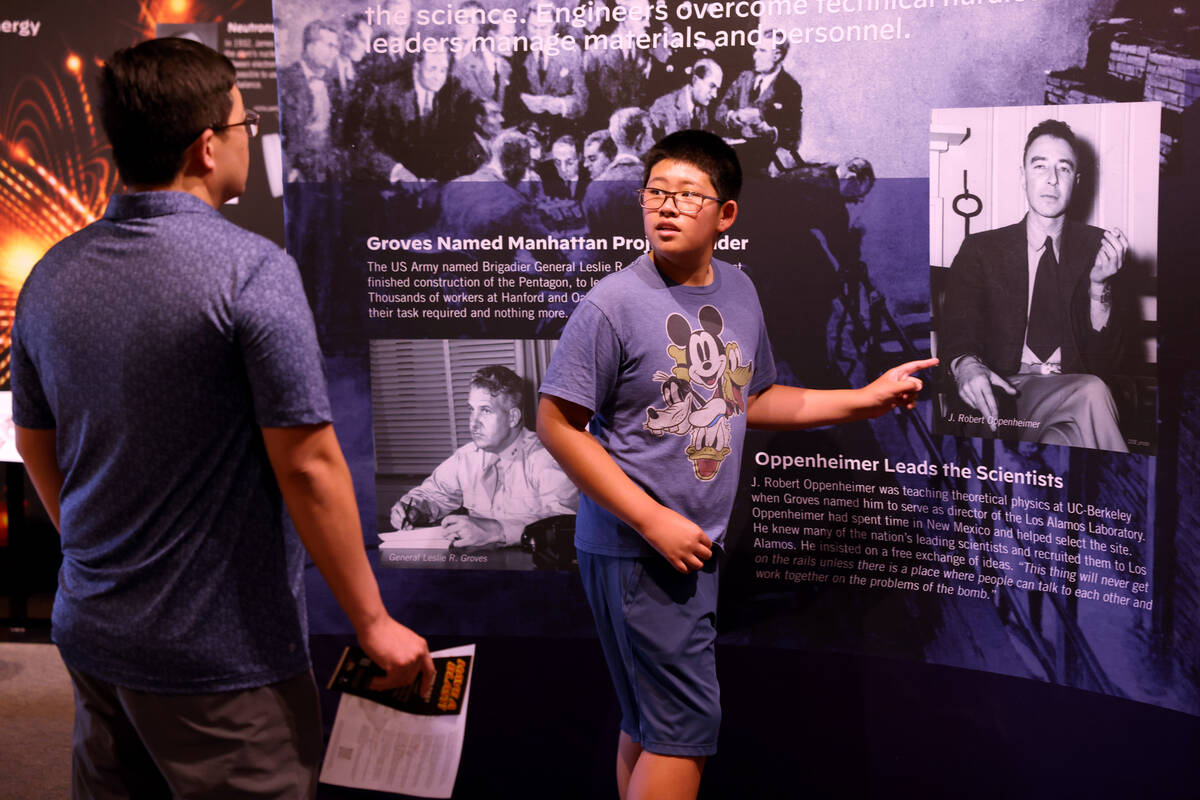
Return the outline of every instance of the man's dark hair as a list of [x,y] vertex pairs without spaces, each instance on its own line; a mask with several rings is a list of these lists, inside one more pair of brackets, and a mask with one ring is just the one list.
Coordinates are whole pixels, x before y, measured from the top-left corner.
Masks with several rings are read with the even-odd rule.
[[202,44],[183,38],[161,38],[147,41],[115,52],[100,71],[99,86],[102,125],[111,144],[118,171],[127,185],[153,187],[170,184],[183,166],[187,149],[206,128],[226,123],[232,107],[231,91],[235,84],[236,72],[228,58]]
[[652,131],[649,114],[644,110],[633,106],[615,110],[610,117],[609,132],[618,150],[622,149],[631,150],[638,148],[638,143]]
[[607,128],[591,132],[585,139],[584,144],[584,149],[594,143],[598,143],[599,150],[610,160],[616,156],[617,149]]
[[[1048,135],[1065,141],[1071,148],[1078,162],[1081,158],[1076,136],[1068,124],[1059,120],[1048,119],[1038,123],[1029,133],[1024,148],[1022,158],[1023,164],[1033,142],[1041,136]],[[1077,162],[1075,169],[1079,170],[1080,166]]]
[[570,145],[572,149],[578,152],[578,144],[574,136],[570,134],[564,134],[555,139],[551,146],[552,147],[561,143]]
[[706,131],[691,129],[669,134],[654,145],[644,158],[643,186],[649,179],[651,170],[658,162],[669,159],[687,163],[703,171],[709,178],[721,201],[737,200],[742,186],[742,172],[736,152],[720,136]]
[[520,408],[524,397],[524,380],[510,369],[500,365],[490,365],[478,369],[471,378],[470,388],[481,388],[493,395],[502,394],[508,395],[513,407]]
[[692,75],[693,79],[707,79],[713,71],[720,66],[711,58],[705,57],[696,61],[692,68]]
[[505,181],[514,186],[523,179],[531,163],[531,142],[527,134],[515,129],[507,129],[498,133],[491,143],[492,154]]
[[322,19],[315,19],[307,24],[303,30],[302,37],[302,50],[306,50],[309,45],[317,40],[318,32],[323,30],[332,33],[337,37],[338,33],[337,29],[333,24]]

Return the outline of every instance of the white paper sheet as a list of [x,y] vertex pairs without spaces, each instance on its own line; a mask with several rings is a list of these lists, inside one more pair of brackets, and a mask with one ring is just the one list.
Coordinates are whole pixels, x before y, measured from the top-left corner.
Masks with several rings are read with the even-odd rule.
[[434,525],[404,530],[382,532],[378,534],[381,541],[380,549],[415,549],[448,550],[451,543],[446,537],[443,527]]
[[320,782],[356,788],[399,793],[428,798],[449,798],[452,794],[460,761],[467,717],[471,681],[473,677],[475,644],[434,652],[432,656],[472,655],[472,662],[463,693],[460,713],[456,715],[424,716],[402,712],[350,694],[341,697],[320,777]]

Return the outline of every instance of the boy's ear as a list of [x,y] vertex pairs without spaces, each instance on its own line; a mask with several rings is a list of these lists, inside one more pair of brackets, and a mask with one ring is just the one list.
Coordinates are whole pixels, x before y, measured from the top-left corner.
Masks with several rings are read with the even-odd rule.
[[732,200],[727,200],[722,205],[719,211],[719,216],[717,224],[717,233],[723,233],[731,227],[736,219],[738,211],[738,206],[736,201]]

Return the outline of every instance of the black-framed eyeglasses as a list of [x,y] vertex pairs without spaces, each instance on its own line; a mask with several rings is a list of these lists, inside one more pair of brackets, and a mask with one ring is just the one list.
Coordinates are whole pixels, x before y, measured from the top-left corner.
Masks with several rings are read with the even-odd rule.
[[673,199],[675,206],[679,213],[688,214],[698,213],[701,209],[705,200],[711,200],[720,203],[720,198],[691,191],[671,191],[655,188],[643,188],[636,191],[640,206],[649,210],[657,210],[662,208],[668,199]]
[[227,129],[241,126],[245,126],[250,138],[256,137],[258,133],[259,123],[261,117],[257,112],[247,109],[245,113],[245,117],[242,121],[235,123],[217,125],[209,126],[215,133]]

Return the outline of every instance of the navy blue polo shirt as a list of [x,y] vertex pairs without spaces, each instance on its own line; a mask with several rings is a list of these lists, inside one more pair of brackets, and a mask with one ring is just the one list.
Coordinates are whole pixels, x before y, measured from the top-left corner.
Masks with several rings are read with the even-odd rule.
[[18,301],[12,341],[13,420],[21,427],[56,430],[57,459],[66,479],[60,496],[63,561],[53,613],[52,634],[68,666],[110,682],[138,690],[186,693],[237,689],[277,682],[309,667],[302,599],[303,552],[293,534],[285,537],[280,492],[268,461],[259,426],[287,427],[331,420],[322,360],[295,262],[267,239],[237,227],[196,196],[179,192],[150,192],[113,197],[103,218],[59,243],[33,268]]

